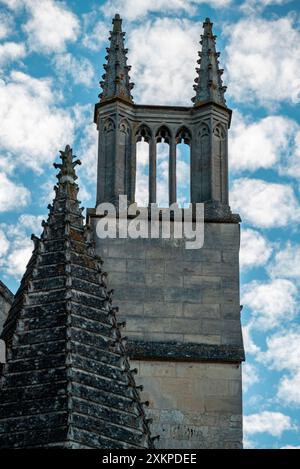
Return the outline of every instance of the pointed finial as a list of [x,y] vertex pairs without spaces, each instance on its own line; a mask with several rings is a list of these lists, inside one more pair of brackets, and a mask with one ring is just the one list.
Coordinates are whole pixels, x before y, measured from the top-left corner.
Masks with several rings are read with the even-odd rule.
[[124,45],[124,39],[125,33],[122,32],[122,20],[119,14],[116,14],[112,21],[113,27],[113,31],[110,32],[110,47],[107,48],[107,54],[106,58],[107,62],[104,66],[105,74],[102,76],[103,80],[99,83],[103,91],[99,96],[101,102],[114,97],[119,97],[131,102],[133,102],[131,91],[134,85],[130,82],[129,71],[131,67],[127,65],[127,58],[126,56],[127,50]]
[[224,69],[219,69],[219,63],[218,58],[220,54],[216,50],[215,41],[217,37],[213,35],[212,28],[213,24],[208,17],[206,18],[203,24],[204,33],[201,37],[202,50],[199,53],[200,58],[198,61],[200,68],[196,68],[197,76],[194,87],[197,95],[192,100],[195,106],[207,102],[213,102],[226,107],[226,101],[224,95],[226,89],[223,85],[221,77]]
[[65,150],[60,152],[60,157],[62,161],[62,164],[55,163],[53,164],[56,169],[61,169],[57,176],[60,184],[67,181],[74,183],[77,178],[75,170],[76,165],[80,165],[81,161],[78,159],[74,161],[73,160],[77,156],[73,155],[72,148],[68,145],[66,145]]
[[112,21],[113,27],[113,32],[116,33],[122,33],[122,20],[119,14],[115,14],[115,16]]

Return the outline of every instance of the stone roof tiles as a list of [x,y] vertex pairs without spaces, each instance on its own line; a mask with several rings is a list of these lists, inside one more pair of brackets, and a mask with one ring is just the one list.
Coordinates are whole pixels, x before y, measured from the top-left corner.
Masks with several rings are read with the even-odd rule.
[[54,165],[60,169],[55,198],[49,209],[48,219],[43,224],[43,232],[40,239],[34,237],[35,247],[4,327],[2,336],[8,345],[7,361],[1,377],[0,396],[0,448],[58,447],[65,448],[152,448],[153,443],[140,394],[128,361],[125,342],[117,318],[117,309],[112,304],[112,292],[107,289],[101,259],[96,256],[88,231],[84,226],[82,212],[77,199],[78,187],[76,183],[75,164],[71,150],[69,146],[61,153],[62,165]]

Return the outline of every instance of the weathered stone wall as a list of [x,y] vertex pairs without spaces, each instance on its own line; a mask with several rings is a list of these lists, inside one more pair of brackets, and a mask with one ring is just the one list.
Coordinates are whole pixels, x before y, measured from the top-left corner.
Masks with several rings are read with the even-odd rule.
[[13,295],[1,281],[0,284],[0,336],[2,331],[3,325],[7,317],[7,315],[13,300]]
[[150,400],[149,414],[153,419],[152,430],[153,434],[160,434],[160,439],[156,446],[160,448],[181,448],[185,449],[210,448],[240,448],[242,444],[242,432],[241,365],[237,364],[172,362],[144,361],[132,361],[132,365],[138,368],[138,381],[144,385],[143,399]]
[[[131,354],[138,364],[140,381],[144,384],[150,404],[150,413],[154,419],[154,431],[162,435],[160,447],[172,448],[219,448],[240,447],[242,439],[241,378],[240,362],[243,354],[243,346],[240,319],[239,280],[239,248],[240,232],[238,223],[205,222],[204,247],[198,250],[186,250],[184,240],[166,239],[98,239],[95,235],[97,251],[104,261],[104,270],[108,272],[108,285],[114,289],[114,303],[120,307],[119,318],[127,320],[125,334],[130,340]],[[92,217],[91,221],[95,228],[97,219]]]
[[104,268],[108,273],[109,286],[115,288],[114,301],[120,308],[120,315],[126,319],[126,335],[132,338],[144,340],[187,342],[213,344],[227,344],[242,345],[240,320],[239,283],[239,224],[205,223],[204,248],[197,250],[186,250],[184,240],[164,239],[100,239],[96,237],[97,252],[105,262]]

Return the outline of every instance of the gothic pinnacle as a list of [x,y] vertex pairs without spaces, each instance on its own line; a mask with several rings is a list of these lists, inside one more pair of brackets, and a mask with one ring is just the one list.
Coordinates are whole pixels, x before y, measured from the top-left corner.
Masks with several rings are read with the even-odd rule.
[[223,84],[221,77],[223,70],[219,68],[219,63],[218,58],[220,54],[216,50],[215,42],[216,38],[212,30],[213,23],[211,23],[209,18],[206,18],[203,24],[204,31],[200,42],[202,49],[199,53],[200,58],[198,61],[200,67],[196,68],[197,76],[195,80],[194,90],[196,91],[196,96],[192,98],[195,106],[205,102],[213,102],[226,107],[226,101],[224,95],[226,88]]
[[81,160],[72,160],[77,157],[72,153],[72,148],[67,144],[64,151],[60,151],[60,157],[62,161],[62,164],[54,163],[53,166],[57,169],[61,169],[57,176],[61,184],[67,180],[73,184],[77,178],[74,167],[81,164]]
[[[69,145],[61,153],[61,163],[54,165],[59,169],[57,189],[47,221],[43,222],[43,232],[40,239],[33,236],[34,250],[5,322],[1,336],[5,341],[7,349],[7,361],[0,371],[0,449],[42,448],[153,449],[154,445],[150,431],[150,423],[146,416],[134,375],[135,371],[131,369],[126,346],[126,338],[122,334],[112,301],[112,290],[108,291],[102,280],[104,273],[100,268],[100,259],[93,250],[94,242],[87,237],[80,204],[77,198],[78,190],[74,168],[78,163]],[[106,306],[106,295],[110,302]]]
[[105,58],[107,62],[104,66],[105,74],[102,76],[103,80],[99,83],[102,88],[102,92],[99,96],[101,102],[115,97],[119,97],[131,102],[133,102],[131,91],[134,85],[130,82],[129,71],[131,67],[127,65],[127,50],[124,46],[124,38],[125,34],[122,30],[122,20],[117,13],[112,21],[113,29],[110,33],[110,45],[107,49],[107,54]]

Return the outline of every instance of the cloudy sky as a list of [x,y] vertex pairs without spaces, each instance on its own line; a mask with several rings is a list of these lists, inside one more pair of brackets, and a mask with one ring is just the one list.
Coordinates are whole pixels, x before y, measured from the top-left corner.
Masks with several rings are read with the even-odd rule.
[[[79,171],[80,197],[85,207],[95,205],[96,132],[93,122],[93,107],[99,93],[98,82],[103,72],[102,68],[112,16],[118,11],[124,19],[132,80],[136,83],[134,90],[135,103],[190,105],[195,68],[203,19],[209,15],[214,24],[227,90],[227,104],[234,110],[230,139],[231,207],[242,215],[241,286],[244,332],[247,360],[244,370],[245,443],[247,447],[267,448],[300,447],[300,326],[299,315],[300,259],[299,225],[300,213],[300,120],[300,0],[70,0],[63,2],[56,0],[0,0],[0,277],[14,292],[32,249],[30,238],[32,231],[39,235],[41,221],[46,215],[46,206],[51,201],[55,175],[52,165],[60,149],[70,142],[83,164]],[[179,197],[182,203],[187,201],[186,187],[188,176],[187,152],[180,148]],[[159,195],[161,203],[165,202],[167,170],[165,148],[159,151]],[[146,165],[145,152],[142,146],[139,150],[139,199],[145,198]]]

